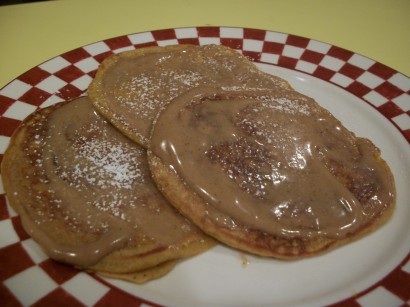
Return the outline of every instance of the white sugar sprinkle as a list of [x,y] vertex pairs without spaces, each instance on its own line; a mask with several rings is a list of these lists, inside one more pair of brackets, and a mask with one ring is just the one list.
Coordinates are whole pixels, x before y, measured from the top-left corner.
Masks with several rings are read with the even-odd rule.
[[134,181],[141,176],[140,172],[138,170],[138,160],[132,152],[126,150],[126,148],[117,144],[113,144],[107,140],[93,139],[87,139],[83,137],[79,139],[83,141],[78,151],[79,157],[84,159],[90,163],[89,167],[82,167],[77,164],[74,169],[74,175],[83,178],[90,184],[97,184],[103,187],[111,186],[112,187],[127,189],[131,189]]

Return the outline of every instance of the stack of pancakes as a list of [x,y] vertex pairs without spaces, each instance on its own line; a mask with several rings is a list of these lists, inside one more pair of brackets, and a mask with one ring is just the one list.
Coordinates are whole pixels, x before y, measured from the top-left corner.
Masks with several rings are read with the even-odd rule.
[[391,214],[395,200],[394,179],[380,152],[369,140],[357,137],[312,99],[294,91],[286,81],[262,72],[251,62],[235,51],[224,46],[176,46],[144,48],[111,56],[101,64],[88,90],[88,96],[39,110],[27,118],[15,132],[2,162],[2,175],[5,189],[11,204],[21,217],[24,228],[44,249],[50,257],[82,269],[139,283],[162,276],[171,270],[178,260],[203,252],[218,242],[257,255],[288,259],[314,255],[358,238],[380,226]]

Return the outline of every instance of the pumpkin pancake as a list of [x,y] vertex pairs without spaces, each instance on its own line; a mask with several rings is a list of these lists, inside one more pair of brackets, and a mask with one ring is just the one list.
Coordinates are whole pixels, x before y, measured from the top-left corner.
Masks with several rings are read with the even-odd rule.
[[91,271],[104,272],[113,276],[122,275],[131,280],[142,281],[163,275],[172,268],[175,259],[194,255],[210,248],[215,243],[194,226],[171,206],[157,189],[151,178],[147,162],[146,151],[123,135],[96,112],[86,96],[73,101],[61,103],[35,112],[25,120],[13,135],[2,162],[2,175],[4,187],[11,204],[20,216],[24,228],[44,249],[51,258]]
[[289,259],[313,255],[329,250],[358,238],[374,230],[387,220],[392,213],[395,201],[395,188],[393,176],[387,164],[381,157],[379,149],[368,139],[358,137],[344,127],[341,122],[310,98],[291,90],[250,91],[197,88],[178,97],[161,112],[153,127],[148,155],[149,164],[153,177],[161,191],[178,210],[204,231],[227,245],[258,255]]
[[177,261],[171,261],[165,262],[153,267],[135,272],[123,273],[113,273],[102,271],[97,272],[104,277],[119,279],[139,284],[142,284],[150,280],[156,279],[161,277],[165,275],[173,269]]
[[234,50],[224,46],[214,45],[201,46],[181,45],[161,47],[147,47],[114,55],[106,59],[100,66],[88,90],[89,96],[97,110],[108,120],[126,135],[136,142],[145,147],[147,146],[152,124],[158,112],[164,108],[171,100],[186,91],[198,86],[236,86],[250,88],[290,88],[289,84],[284,80],[258,70],[254,64]]

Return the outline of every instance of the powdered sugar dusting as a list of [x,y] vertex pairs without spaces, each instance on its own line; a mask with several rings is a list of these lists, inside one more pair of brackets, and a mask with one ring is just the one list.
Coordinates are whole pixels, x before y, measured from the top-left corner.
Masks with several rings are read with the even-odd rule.
[[144,179],[141,170],[141,151],[137,148],[121,135],[125,142],[112,136],[110,133],[120,134],[109,127],[109,124],[101,125],[97,123],[90,123],[85,127],[81,127],[87,131],[77,131],[74,137],[70,142],[70,146],[65,155],[59,155],[55,158],[59,163],[57,168],[61,178],[69,183],[81,191],[87,188],[87,186],[95,186],[101,189],[120,189],[131,190],[135,185],[135,183],[142,183]]
[[135,138],[140,144],[147,145],[152,123],[160,111],[175,98],[180,94],[196,87],[207,86],[219,87],[230,86],[240,88],[290,88],[287,82],[258,70],[256,66],[237,52],[224,46],[208,45],[199,47],[191,47],[181,50],[147,55],[142,59],[138,54],[135,58],[129,57],[121,57],[108,69],[104,72],[104,76],[99,95],[93,99],[101,100],[97,107],[110,109],[106,112],[114,125],[130,132],[131,138]]
[[301,114],[306,116],[310,115],[308,105],[299,99],[292,99],[285,97],[276,97],[262,96],[258,98],[262,101],[260,108],[270,109],[282,111],[289,114]]
[[63,115],[72,116],[63,112],[55,113],[56,117],[50,126],[50,135],[46,137],[43,151],[44,157],[41,162],[37,163],[39,169],[43,169],[43,163],[48,169],[48,177],[53,178],[53,187],[59,190],[61,186],[69,188],[72,194],[82,202],[102,213],[106,213],[124,220],[129,218],[127,212],[139,202],[138,188],[146,182],[147,167],[143,164],[145,160],[144,150],[128,139],[92,110],[91,106],[82,110],[83,114],[75,109],[77,103],[72,103],[67,111],[74,111],[76,115],[76,121],[68,120],[65,124]]
[[200,73],[188,70],[173,70],[159,69],[150,73],[143,72],[137,76],[133,76],[130,80],[119,85],[119,93],[116,97],[121,104],[126,106],[130,109],[132,109],[135,114],[141,116],[148,116],[179,95],[182,90],[196,87],[200,85],[200,83],[203,78]]
[[82,144],[78,151],[79,158],[87,160],[91,166],[81,169],[78,163],[73,170],[75,176],[84,178],[89,184],[96,184],[104,188],[108,186],[125,189],[131,189],[133,182],[141,176],[140,172],[138,170],[138,165],[139,163],[137,157],[133,157],[133,153],[128,151],[122,146],[118,144],[114,144],[107,140],[92,139],[88,140],[83,136],[78,139]]

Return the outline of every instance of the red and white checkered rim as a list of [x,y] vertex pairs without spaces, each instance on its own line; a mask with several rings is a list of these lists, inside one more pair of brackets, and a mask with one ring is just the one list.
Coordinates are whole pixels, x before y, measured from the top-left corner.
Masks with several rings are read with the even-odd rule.
[[[410,144],[410,78],[378,62],[344,49],[314,40],[294,35],[256,29],[224,27],[193,27],[150,31],[112,38],[72,50],[54,58],[35,67],[18,77],[0,90],[0,160],[7,146],[11,135],[25,117],[39,107],[45,107],[60,101],[74,98],[84,94],[100,63],[109,55],[123,51],[148,46],[161,46],[173,44],[222,44],[238,50],[255,62],[274,65],[302,72],[333,84],[356,96],[374,108],[394,125]],[[40,249],[23,229],[19,218],[8,205],[4,191],[0,191],[0,229],[2,234],[0,240],[0,301],[8,306],[33,305],[107,306],[112,305],[145,306],[157,306],[156,304],[131,295],[113,286],[97,276],[80,272],[71,267],[55,262],[35,251]],[[360,306],[366,298],[386,295],[396,304],[402,306],[410,306],[410,250],[406,257],[386,276],[367,289],[330,306]],[[24,280],[40,278],[44,284],[37,292],[30,292],[29,285],[25,285]],[[86,285],[88,293],[78,292],[78,285]],[[24,288],[24,291],[15,291],[16,288]]]

